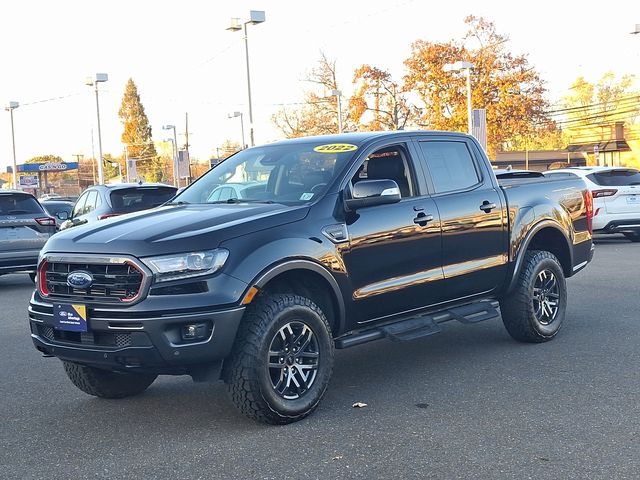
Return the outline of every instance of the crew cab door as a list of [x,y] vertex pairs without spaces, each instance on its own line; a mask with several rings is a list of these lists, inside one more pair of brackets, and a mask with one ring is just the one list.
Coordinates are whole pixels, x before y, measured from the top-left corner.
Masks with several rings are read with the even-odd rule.
[[347,248],[342,249],[342,257],[352,288],[352,299],[358,322],[368,322],[395,314],[416,309],[440,301],[442,282],[440,224],[435,202],[427,195],[424,175],[419,164],[414,161],[415,156],[414,145],[405,143],[395,143],[371,148],[354,168],[346,188],[358,181],[377,179],[392,179],[399,185],[402,199],[397,203],[367,207],[347,214],[346,219],[349,240]]
[[417,143],[423,160],[432,197],[437,206],[442,227],[442,262],[448,301],[496,290],[503,282],[507,271],[507,226],[506,207],[503,203],[503,195],[493,180],[493,175],[476,145],[464,137],[443,137],[420,138]]

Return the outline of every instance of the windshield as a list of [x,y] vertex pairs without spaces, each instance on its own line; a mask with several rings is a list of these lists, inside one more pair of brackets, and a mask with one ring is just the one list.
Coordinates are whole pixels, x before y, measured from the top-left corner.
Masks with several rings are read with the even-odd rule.
[[203,204],[209,203],[272,202],[292,205],[305,203],[316,199],[323,194],[358,149],[355,145],[339,144],[323,145],[319,143],[294,143],[288,144],[265,146],[242,151],[219,164],[177,197],[174,202],[181,202]]

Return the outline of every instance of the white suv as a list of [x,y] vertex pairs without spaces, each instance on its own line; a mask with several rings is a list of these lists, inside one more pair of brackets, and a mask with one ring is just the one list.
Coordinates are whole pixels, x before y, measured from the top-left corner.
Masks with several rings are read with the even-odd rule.
[[640,170],[624,167],[568,167],[570,168],[551,170],[543,173],[548,177],[572,175],[582,177],[593,196],[593,230],[597,233],[622,233],[630,240],[634,242],[640,242]]

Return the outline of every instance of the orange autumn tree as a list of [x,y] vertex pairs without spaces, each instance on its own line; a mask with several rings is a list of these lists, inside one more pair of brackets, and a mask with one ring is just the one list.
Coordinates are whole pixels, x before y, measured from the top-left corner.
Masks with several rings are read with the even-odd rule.
[[511,146],[524,136],[536,136],[554,126],[546,113],[549,107],[543,80],[529,63],[526,55],[516,55],[507,50],[508,37],[498,33],[494,24],[480,17],[469,16],[464,20],[470,29],[462,40],[437,43],[418,40],[412,44],[412,54],[405,62],[408,72],[404,79],[404,90],[413,90],[419,99],[421,114],[415,123],[424,128],[443,130],[467,131],[467,117],[466,81],[464,72],[444,72],[443,65],[461,60],[471,62],[474,66],[472,73],[472,104],[474,108],[483,108],[487,110],[487,151],[491,157],[499,150]]
[[407,90],[393,79],[388,71],[367,65],[363,65],[354,72],[353,83],[358,87],[349,101],[349,113],[352,120],[359,125],[359,129],[372,131],[381,130],[400,130],[417,117],[418,113],[417,109],[409,103]]

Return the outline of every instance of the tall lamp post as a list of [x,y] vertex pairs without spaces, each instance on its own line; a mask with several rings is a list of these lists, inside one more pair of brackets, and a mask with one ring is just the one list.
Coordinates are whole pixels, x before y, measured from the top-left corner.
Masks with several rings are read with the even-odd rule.
[[243,113],[238,111],[235,111],[235,112],[228,114],[228,118],[233,118],[240,117],[241,133],[242,145],[241,149],[243,149],[247,148],[245,142],[244,126],[243,119]]
[[250,24],[254,25],[265,22],[265,11],[258,11],[252,10],[250,13],[250,19],[242,24],[242,26],[239,18],[231,18],[231,25],[226,29],[232,31],[238,31],[243,29],[244,33],[246,64],[247,82],[248,100],[250,139],[250,144],[252,147],[255,145],[254,136],[253,115],[252,108],[249,61],[249,52],[247,30],[247,25]]
[[13,110],[19,107],[19,102],[15,101],[10,101],[8,105],[5,108],[5,110],[10,112],[11,132],[12,138],[13,160],[13,170],[12,175],[14,188],[16,189],[18,188],[17,179],[17,166],[15,144],[14,126],[13,115]]
[[471,87],[471,70],[474,66],[471,62],[458,61],[452,64],[445,64],[443,68],[444,72],[462,71],[464,70],[466,74],[467,94],[467,105],[468,127],[468,133],[471,135],[473,131],[472,128],[472,110]]
[[343,132],[342,117],[342,112],[341,99],[342,93],[340,90],[334,89],[331,91],[331,95],[337,97],[338,122],[338,132],[341,133]]
[[162,130],[173,130],[173,139],[169,139],[172,141],[173,158],[174,180],[174,185],[179,188],[179,180],[178,163],[177,140],[176,128],[175,125],[164,125]]
[[97,116],[98,138],[98,151],[99,155],[98,168],[98,184],[104,184],[104,174],[103,159],[101,135],[100,115],[99,106],[99,94],[98,85],[99,83],[108,81],[108,74],[104,73],[96,73],[94,77],[87,77],[85,83],[89,86],[95,86],[96,108]]

